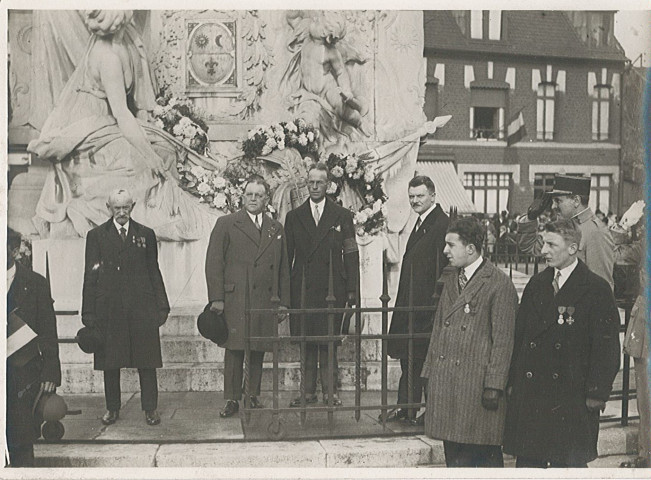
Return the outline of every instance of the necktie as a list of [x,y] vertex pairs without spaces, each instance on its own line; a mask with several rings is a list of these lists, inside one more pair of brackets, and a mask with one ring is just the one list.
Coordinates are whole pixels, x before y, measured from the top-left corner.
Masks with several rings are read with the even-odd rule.
[[318,204],[314,206],[314,210],[313,217],[314,215],[315,224],[318,226],[320,218],[319,204],[318,206]]
[[560,289],[559,282],[561,275],[561,274],[560,270],[558,270],[552,282],[552,285],[554,289],[554,294],[556,295],[559,291]]
[[422,223],[421,217],[419,216],[416,223],[414,228],[414,232],[416,232],[420,227]]
[[255,225],[256,227],[260,232],[261,228],[261,223],[259,219],[260,217],[260,215],[256,215],[255,218]]
[[464,289],[468,282],[468,280],[465,274],[465,272],[464,268],[461,268],[459,272],[458,285],[459,283],[459,290],[460,292]]
[[126,241],[126,233],[127,233],[125,228],[123,227],[122,226],[119,230],[121,240],[124,242]]

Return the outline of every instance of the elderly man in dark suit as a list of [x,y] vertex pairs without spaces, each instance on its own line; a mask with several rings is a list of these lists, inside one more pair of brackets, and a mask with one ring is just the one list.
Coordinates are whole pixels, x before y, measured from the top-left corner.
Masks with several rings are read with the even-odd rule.
[[[448,263],[448,258],[442,253],[445,246],[445,236],[450,220],[436,201],[436,192],[434,182],[428,176],[416,176],[410,180],[408,190],[410,205],[418,217],[407,243],[401,267],[399,284],[395,307],[405,307],[409,305],[411,293],[414,306],[432,306],[436,285],[442,271]],[[408,404],[408,341],[402,338],[388,341],[388,355],[400,359],[401,373],[398,390],[398,404]],[[412,403],[420,403],[422,397],[423,387],[421,379],[421,371],[428,347],[428,339],[417,339],[413,341],[412,382],[411,386],[412,396]],[[413,333],[431,333],[434,312],[430,311],[413,312]],[[389,334],[405,334],[409,332],[409,312],[393,312]],[[390,412],[387,421],[404,420],[409,418],[408,409],[399,408]],[[421,415],[416,423],[423,424],[425,418]]]
[[515,345],[510,373],[508,405],[504,447],[504,452],[517,456],[516,467],[586,467],[589,462],[597,457],[597,444],[599,429],[599,411],[604,409],[612,388],[612,383],[618,371],[620,354],[619,335],[620,318],[611,289],[606,280],[589,270],[585,263],[577,258],[581,241],[581,230],[570,220],[559,220],[544,226],[542,253],[548,265],[547,269],[531,278],[525,289],[517,315]]
[[6,425],[6,438],[9,455],[10,467],[34,467],[33,443],[37,437],[32,409],[39,392],[52,393],[61,383],[61,372],[57,339],[56,319],[49,285],[46,279],[14,261],[14,255],[21,243],[21,234],[7,228],[7,316]]
[[170,308],[158,262],[157,240],[154,231],[130,218],[135,203],[127,189],[116,189],[109,195],[107,207],[112,216],[107,222],[89,231],[86,239],[85,270],[83,286],[82,323],[89,327],[94,326],[102,332],[105,340],[103,349],[95,354],[95,369],[104,371],[104,384],[107,411],[101,421],[106,425],[113,424],[118,418],[121,405],[120,368],[138,368],[141,390],[141,403],[147,425],[156,425],[160,423],[160,416],[157,411],[158,393],[156,368],[162,368],[159,328],[166,321]]
[[443,440],[447,467],[503,467],[503,458],[501,448],[506,408],[504,397],[513,346],[517,293],[510,278],[481,255],[484,241],[484,229],[474,218],[462,218],[451,224],[446,235],[445,253],[454,269],[444,273],[444,287],[436,314],[428,352],[421,376],[428,379],[427,412],[425,418],[425,433],[430,437]]
[[[326,308],[327,302],[330,261],[334,277],[334,307],[339,308],[357,303],[356,294],[359,277],[359,256],[351,212],[325,197],[329,181],[329,171],[324,164],[316,164],[308,171],[308,186],[310,198],[300,206],[286,214],[285,229],[287,235],[288,257],[291,265],[291,302],[293,308],[301,308],[302,279],[305,278],[305,299],[304,308]],[[333,397],[329,399],[328,342],[307,342],[306,347],[305,383],[306,403],[316,403],[317,364],[320,364],[321,382],[325,404],[330,400],[333,406],[340,406],[341,402],[337,395],[337,344],[334,345]],[[291,335],[328,336],[328,319],[326,314],[312,314],[305,319],[305,332],[301,332],[300,316],[292,317],[290,324]],[[334,320],[333,332],[340,333],[342,318]],[[301,397],[292,400],[290,406],[301,406]]]
[[[245,359],[245,335],[246,309],[262,309],[279,308],[277,319],[282,320],[286,315],[281,311],[289,306],[289,270],[287,258],[285,233],[281,224],[266,214],[265,210],[269,200],[269,186],[261,176],[253,175],[246,182],[243,198],[244,208],[237,212],[218,218],[210,237],[205,266],[208,294],[211,310],[223,314],[228,328],[228,338],[225,344],[224,375],[224,396],[226,403],[219,416],[227,418],[238,412],[243,389],[243,363]],[[259,400],[264,352],[272,350],[272,342],[251,342],[249,398],[244,400],[250,408],[263,408]],[[262,337],[273,337],[277,327],[276,316],[268,314],[253,314],[250,318],[249,336]]]

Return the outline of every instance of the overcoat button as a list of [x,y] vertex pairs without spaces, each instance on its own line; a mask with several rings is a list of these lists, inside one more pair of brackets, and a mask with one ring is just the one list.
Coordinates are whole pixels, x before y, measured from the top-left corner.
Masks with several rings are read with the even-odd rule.
[[556,380],[560,377],[559,376],[557,373],[553,373],[552,375],[552,379],[555,380]]
[[443,324],[447,327],[450,326],[450,322],[448,321],[447,321]]
[[560,343],[556,343],[554,346],[555,349],[558,350],[561,348],[561,344]]
[[460,360],[457,360],[455,363],[455,365],[459,366],[460,364]]
[[440,360],[444,360],[445,358],[445,356],[444,355],[440,355],[439,358]]
[[525,375],[527,379],[529,379],[533,378],[533,373],[529,371],[525,373]]
[[535,342],[531,342],[530,344],[530,348],[533,349],[535,349],[537,345],[536,344]]
[[466,325],[462,325],[461,328],[462,331],[464,331],[468,328],[467,327]]

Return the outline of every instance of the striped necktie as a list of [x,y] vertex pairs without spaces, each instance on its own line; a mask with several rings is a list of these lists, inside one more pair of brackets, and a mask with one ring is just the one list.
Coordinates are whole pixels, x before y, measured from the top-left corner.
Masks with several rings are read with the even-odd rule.
[[458,285],[459,283],[459,289],[460,293],[464,289],[468,282],[468,278],[466,277],[464,268],[461,268],[459,272]]
[[124,242],[126,241],[126,233],[127,233],[125,228],[123,227],[121,227],[119,233],[120,233],[120,237],[123,243]]
[[561,275],[561,271],[559,270],[557,270],[556,274],[552,282],[552,284],[554,291],[554,295],[558,294],[558,293],[560,289],[559,282]]

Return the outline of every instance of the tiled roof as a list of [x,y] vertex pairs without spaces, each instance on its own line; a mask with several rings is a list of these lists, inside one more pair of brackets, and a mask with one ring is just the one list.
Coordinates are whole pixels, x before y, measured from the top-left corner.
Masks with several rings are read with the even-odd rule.
[[613,45],[596,48],[590,48],[581,41],[569,18],[561,11],[503,11],[503,24],[507,38],[500,41],[477,40],[464,36],[449,10],[424,11],[425,51],[465,51],[477,53],[490,53],[545,57],[626,61],[626,56],[616,40]]

